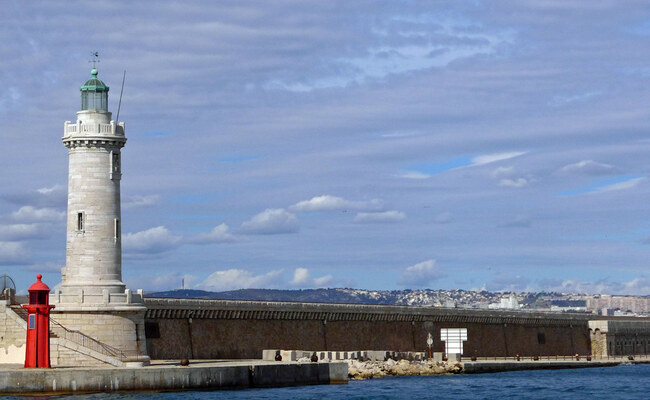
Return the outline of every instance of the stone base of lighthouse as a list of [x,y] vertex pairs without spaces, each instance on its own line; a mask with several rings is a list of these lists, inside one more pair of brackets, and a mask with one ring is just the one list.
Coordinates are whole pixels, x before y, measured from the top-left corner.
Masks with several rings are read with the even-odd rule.
[[[82,301],[83,293],[71,294],[55,293],[53,304],[57,307],[51,311],[51,331],[56,335],[57,349],[53,362],[58,365],[94,366],[107,364],[119,366],[143,366],[149,364],[150,359],[147,354],[144,321],[146,308],[142,300],[142,292],[132,293],[127,290],[125,294],[105,293],[106,303]],[[74,299],[79,302],[65,302]]]

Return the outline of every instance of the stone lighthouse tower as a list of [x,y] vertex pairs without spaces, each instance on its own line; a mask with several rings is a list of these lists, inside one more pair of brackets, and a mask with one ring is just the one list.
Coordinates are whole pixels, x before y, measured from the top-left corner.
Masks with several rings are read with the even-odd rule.
[[69,152],[68,208],[66,254],[66,266],[63,274],[62,291],[83,291],[85,296],[102,296],[105,292],[111,294],[124,293],[125,287],[121,280],[121,234],[120,229],[121,211],[120,207],[121,151],[126,142],[124,123],[117,123],[111,120],[111,114],[108,110],[108,96],[109,88],[97,77],[98,72],[94,67],[91,73],[92,77],[81,87],[81,111],[78,111],[76,124],[66,123],[63,141]]
[[99,78],[97,69],[93,68],[89,79],[81,86],[81,110],[77,112],[77,122],[65,121],[63,143],[68,148],[69,160],[66,264],[62,271],[62,282],[54,300],[57,312],[53,314],[53,319],[68,329],[77,330],[96,340],[107,348],[117,349],[122,361],[147,360],[144,330],[144,305],[141,291],[134,293],[127,289],[122,281],[120,184],[122,175],[121,166],[121,151],[126,142],[125,125],[112,120],[112,113],[108,111],[108,97],[109,87]]

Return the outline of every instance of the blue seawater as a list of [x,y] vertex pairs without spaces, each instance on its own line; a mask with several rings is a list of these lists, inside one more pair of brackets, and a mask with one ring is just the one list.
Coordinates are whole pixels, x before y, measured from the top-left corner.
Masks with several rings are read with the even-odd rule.
[[[546,399],[650,399],[650,363],[641,365],[623,365],[615,367],[561,370],[522,371],[471,375],[414,376],[410,377],[391,377],[361,381],[352,381],[347,385],[327,385],[281,388],[234,390],[153,393],[103,393],[83,395],[53,396],[48,399],[85,400],[169,400],[175,399],[192,400],[233,399],[288,399],[292,400],[311,399],[405,399],[423,398],[427,399],[440,398],[460,400],[471,399]],[[24,397],[6,397],[14,399],[24,399]]]

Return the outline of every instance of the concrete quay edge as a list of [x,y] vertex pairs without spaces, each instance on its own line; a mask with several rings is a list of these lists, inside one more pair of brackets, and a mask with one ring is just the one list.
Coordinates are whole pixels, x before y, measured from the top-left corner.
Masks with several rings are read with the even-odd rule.
[[555,369],[569,369],[586,368],[611,367],[626,364],[649,364],[650,360],[609,360],[587,361],[564,360],[542,361],[509,361],[505,360],[499,361],[463,361],[463,373],[468,374],[502,372],[528,370]]
[[348,365],[344,363],[318,363],[266,362],[258,360],[224,361],[215,361],[197,360],[184,367],[175,362],[167,365],[159,363],[142,368],[60,368],[42,369],[4,368],[0,364],[0,395],[33,394],[57,394],[125,391],[167,391],[233,389],[332,384],[346,384],[348,380]]

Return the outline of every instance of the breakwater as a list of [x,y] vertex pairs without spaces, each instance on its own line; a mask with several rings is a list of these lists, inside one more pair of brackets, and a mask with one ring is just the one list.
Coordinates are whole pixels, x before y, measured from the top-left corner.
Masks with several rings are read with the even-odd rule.
[[650,391],[650,365],[626,365],[611,368],[568,369],[562,370],[538,370],[507,372],[495,374],[446,374],[433,376],[388,377],[383,379],[351,380],[347,385],[322,385],[282,388],[231,390],[226,392],[196,391],[183,394],[172,392],[159,392],[153,393],[139,392],[97,396],[93,395],[83,395],[75,396],[74,400],[176,400],[181,397],[196,400],[281,400],[346,399],[365,400],[388,399],[424,399],[442,397],[457,400],[495,399],[514,398],[519,400],[564,399],[586,398],[591,399],[623,400],[647,398]]
[[427,351],[426,341],[429,334],[433,336],[432,352],[445,352],[445,344],[440,337],[440,328],[467,328],[467,339],[464,343],[464,354],[468,356],[514,356],[590,354],[591,350],[588,322],[593,316],[585,314],[551,313],[516,311],[497,311],[420,307],[278,302],[145,298],[146,311],[145,322],[148,354],[154,359],[178,359],[182,358],[221,359],[259,358],[264,349],[319,349],[325,351],[346,351],[352,349],[391,349],[402,352]]
[[76,393],[125,391],[152,391],[230,389],[348,383],[347,363],[315,363],[267,362],[255,360],[235,362],[231,361],[213,361],[193,362],[188,366],[181,367],[176,363],[155,362],[152,366],[141,368],[63,368],[43,369],[5,368],[0,368],[0,394],[31,394]]
[[484,359],[473,361],[463,360],[463,372],[468,374],[479,373],[505,372],[510,371],[555,369],[568,369],[610,367],[626,364],[650,364],[650,356],[646,355],[635,355],[637,356],[617,357],[587,357],[583,356],[579,357],[548,357],[540,359],[536,357],[526,357],[502,359]]
[[402,360],[396,361],[389,359],[385,361],[369,361],[347,360],[348,368],[348,375],[350,379],[361,379],[380,378],[390,376],[436,375],[447,374],[457,374],[463,372],[463,364],[459,362],[437,362],[432,360],[416,361]]
[[494,360],[480,360],[472,361],[468,360],[458,361],[410,360],[404,359],[397,361],[390,358],[384,361],[378,360],[370,360],[362,361],[355,359],[345,360],[349,367],[348,372],[349,379],[363,379],[380,378],[391,376],[435,375],[454,374],[470,374],[504,372],[512,371],[598,368],[632,364],[650,364],[650,356],[642,355],[633,357],[612,357],[602,358],[582,357],[556,357],[544,359],[532,358],[514,358]]
[[521,359],[484,360],[476,361],[445,361],[423,360],[408,360],[404,359],[397,361],[390,359],[383,361],[362,361],[354,359],[345,360],[349,367],[348,372],[349,379],[363,379],[380,378],[391,376],[435,375],[454,374],[472,374],[532,370],[548,370],[613,367],[624,364],[650,364],[650,356],[637,356],[630,360],[626,357],[613,357],[604,359],[578,358],[535,360],[531,358],[527,360]]

